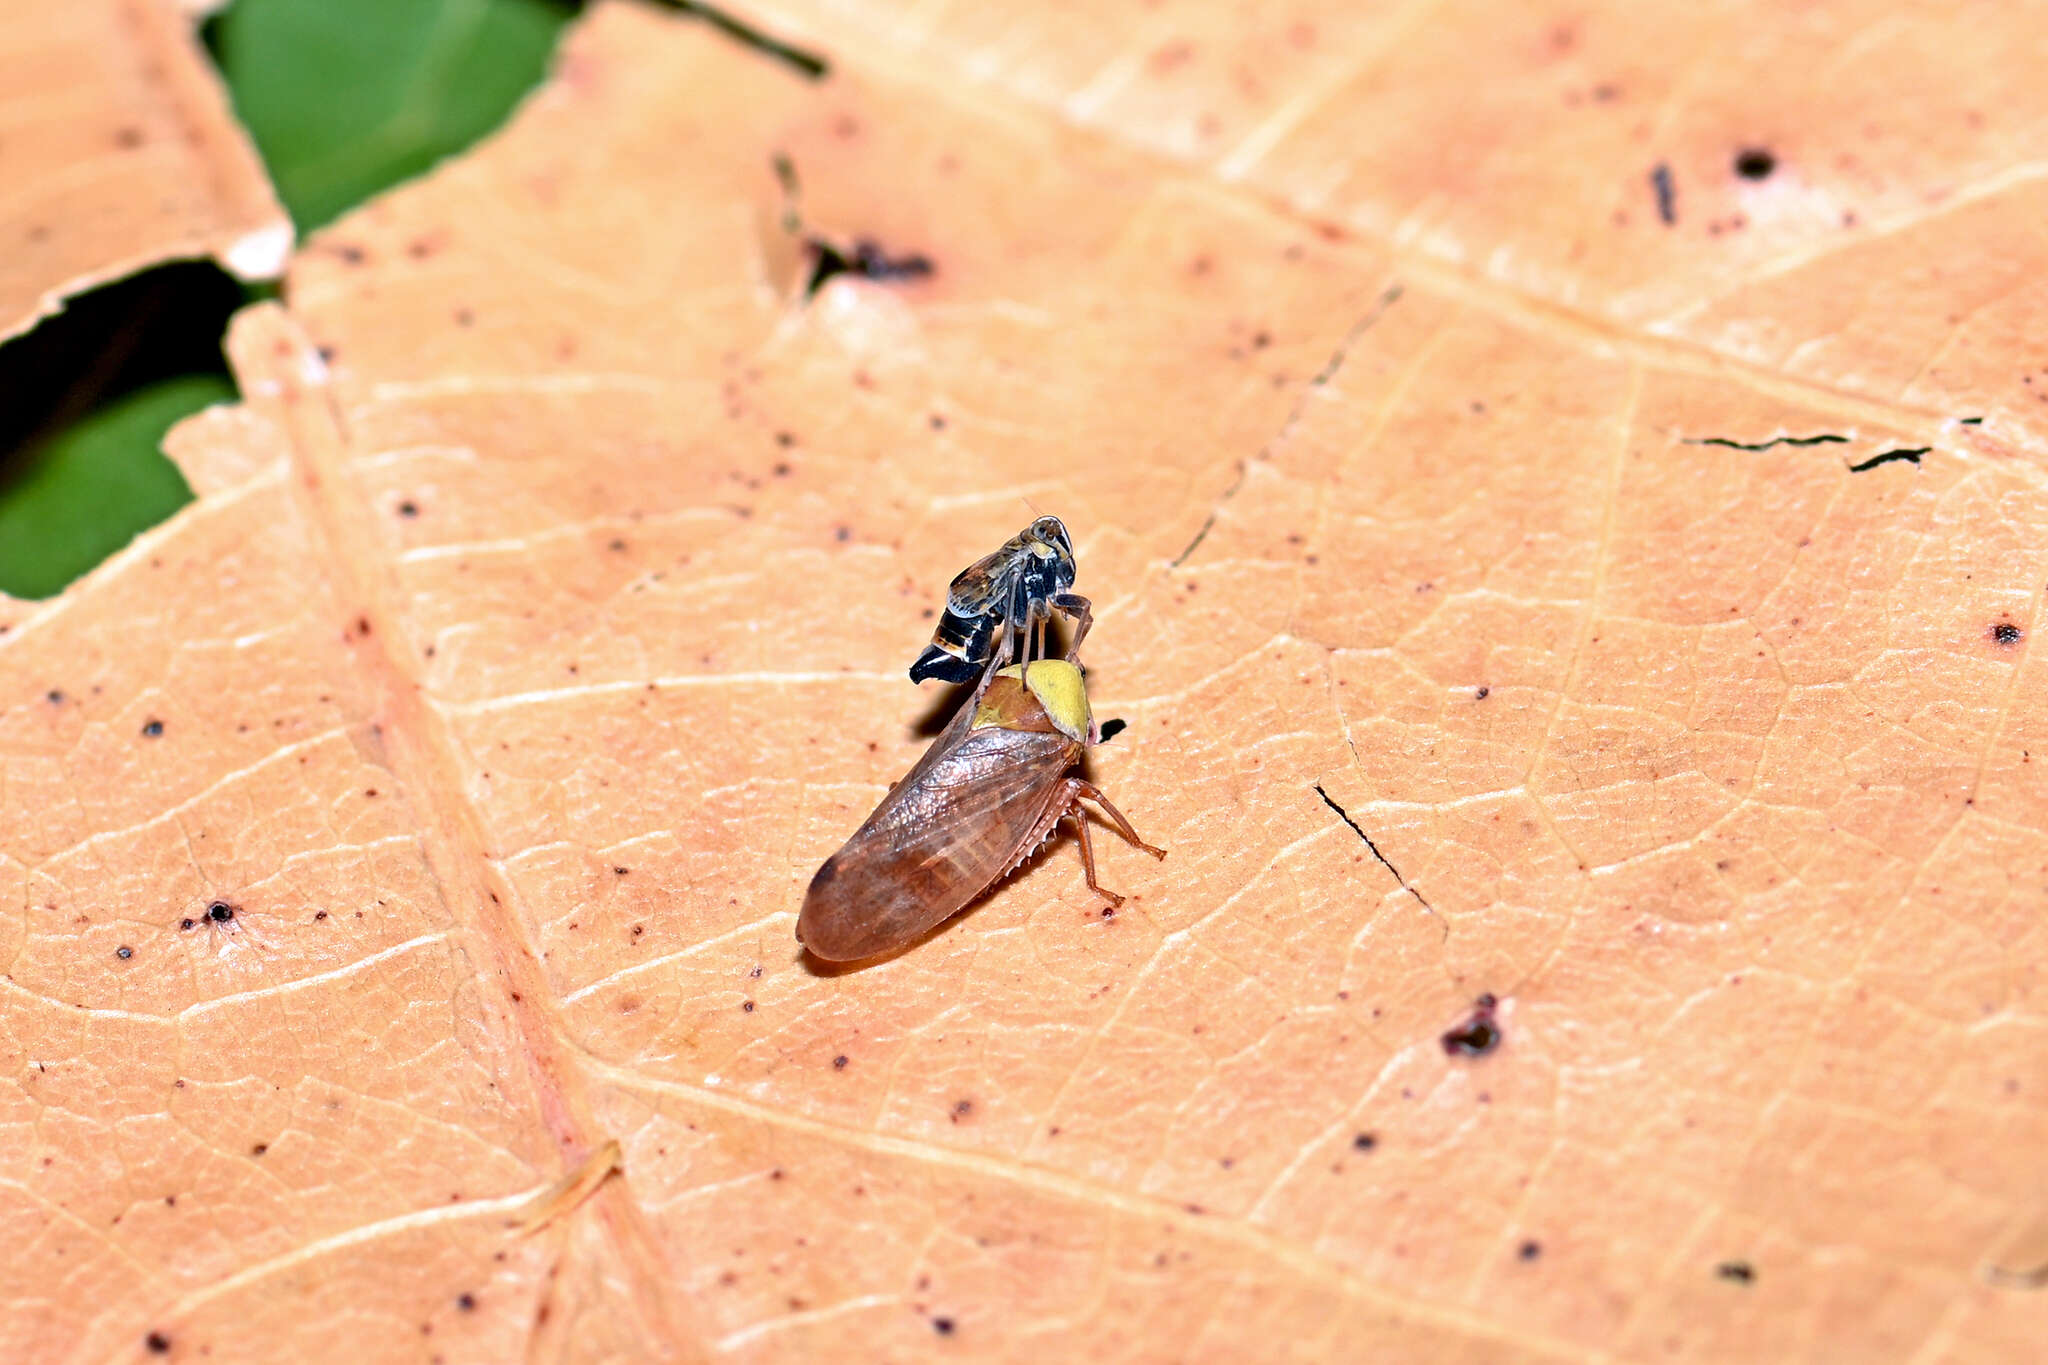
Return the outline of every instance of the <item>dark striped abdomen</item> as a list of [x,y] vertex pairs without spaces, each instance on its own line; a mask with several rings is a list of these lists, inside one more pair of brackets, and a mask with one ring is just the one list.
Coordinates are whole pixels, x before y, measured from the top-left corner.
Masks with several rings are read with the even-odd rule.
[[985,612],[971,617],[958,614],[949,607],[942,615],[931,642],[910,668],[909,675],[914,683],[934,677],[950,684],[973,681],[987,664],[991,656],[997,620],[994,614]]

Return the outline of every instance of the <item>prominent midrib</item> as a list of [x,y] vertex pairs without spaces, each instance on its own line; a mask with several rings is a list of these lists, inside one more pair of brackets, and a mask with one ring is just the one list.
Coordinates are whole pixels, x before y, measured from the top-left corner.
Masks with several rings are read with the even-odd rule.
[[[419,680],[404,641],[395,585],[383,566],[383,548],[348,488],[346,427],[317,350],[286,309],[265,303],[239,313],[231,328],[228,348],[242,391],[277,420],[290,437],[291,489],[309,527],[309,553],[326,571],[357,666],[367,681],[387,768],[395,775],[419,820],[417,836],[449,917],[472,932],[453,936],[456,949],[472,944],[497,982],[475,982],[484,1009],[502,1012],[493,1029],[511,1028],[527,1061],[540,1122],[561,1155],[561,1171],[575,1170],[612,1137],[598,1126],[579,1052],[559,1032],[552,987],[515,910],[518,891],[492,862],[482,815],[464,798],[460,747]],[[588,1215],[603,1219],[612,1245],[632,1272],[639,1320],[662,1334],[662,1346],[695,1352],[708,1337],[666,1286],[674,1279],[653,1232],[622,1181],[609,1181],[592,1196]]]

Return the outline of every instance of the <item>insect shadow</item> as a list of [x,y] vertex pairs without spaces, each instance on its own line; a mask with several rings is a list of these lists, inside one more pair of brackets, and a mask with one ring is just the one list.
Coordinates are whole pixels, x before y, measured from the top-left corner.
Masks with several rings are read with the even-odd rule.
[[944,686],[926,709],[910,726],[910,733],[919,739],[931,739],[943,732],[959,708],[970,700],[976,689],[976,682],[970,682]]
[[815,977],[829,979],[858,973],[894,960],[917,949],[971,918],[982,908],[980,904],[975,904],[939,923],[894,950],[871,958],[849,961],[832,961],[819,957],[806,947],[799,946],[797,960],[805,970]]

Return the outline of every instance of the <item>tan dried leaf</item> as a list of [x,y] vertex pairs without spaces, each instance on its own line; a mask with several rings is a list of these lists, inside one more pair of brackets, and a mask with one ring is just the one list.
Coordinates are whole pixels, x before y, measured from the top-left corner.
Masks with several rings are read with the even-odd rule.
[[281,273],[292,244],[292,228],[242,127],[233,119],[223,87],[193,36],[191,17],[166,0],[65,0],[61,3],[12,5],[0,37],[0,184],[7,186],[0,227],[0,339],[25,331],[75,293],[168,260],[209,255],[244,279],[270,279]]
[[[233,339],[247,404],[188,422],[172,443],[201,500],[0,641],[0,878],[8,1177],[0,1352],[11,1358],[409,1359],[1068,1360],[2022,1359],[2039,1339],[2048,1070],[2041,1045],[2048,794],[2035,634],[2048,536],[2016,292],[1947,310],[1950,283],[1996,276],[1983,232],[2036,259],[2020,121],[1994,102],[1944,210],[1911,135],[1861,231],[1844,231],[1828,180],[1869,110],[1814,101],[1812,34],[1759,10],[1735,39],[1686,19],[1437,9],[1303,19],[1313,55],[1281,60],[1296,32],[1133,7],[1104,30],[1026,10],[917,10],[918,30],[811,16],[836,66],[815,85],[690,23],[606,4],[570,39],[557,76],[494,142],[322,233]],[[1167,862],[1104,841],[1104,879],[1133,899],[1105,920],[1064,846],[911,954],[850,974],[813,974],[789,936],[807,877],[918,752],[925,700],[903,678],[951,572],[1023,524],[1034,505],[1069,519],[1099,620],[1088,651],[1097,715],[1129,720],[1094,771]],[[807,304],[776,158],[794,167],[805,229],[932,259],[928,280],[833,279]],[[1870,21],[1844,73],[1939,53],[1927,27]],[[1453,1056],[1439,1042],[1484,991],[1499,997],[1497,1050]],[[1971,80],[2021,109],[2022,43],[1985,44]],[[1771,176],[1737,184],[1726,157],[1781,127]],[[1647,174],[1676,166],[1678,223],[1661,223]]]

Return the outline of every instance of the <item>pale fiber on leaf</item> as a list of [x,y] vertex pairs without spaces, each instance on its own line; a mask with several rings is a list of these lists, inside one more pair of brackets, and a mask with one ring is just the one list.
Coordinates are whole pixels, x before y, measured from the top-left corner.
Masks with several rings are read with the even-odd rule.
[[243,278],[273,278],[283,270],[293,234],[246,133],[232,117],[225,91],[193,35],[191,19],[166,0],[65,0],[10,5],[0,35],[0,204],[0,339],[24,331],[75,293],[168,260],[209,256]]
[[[975,83],[975,65],[835,42],[832,78],[814,85],[687,22],[604,4],[571,37],[556,76],[497,139],[321,233],[293,265],[289,306],[246,314],[231,348],[247,407],[196,418],[171,443],[200,501],[0,640],[0,889],[26,910],[5,924],[2,1220],[25,1251],[0,1267],[0,1356],[139,1354],[146,1332],[214,1358],[891,1359],[1100,1360],[2019,1359],[2038,1337],[2040,1295],[1987,1272],[2039,1243],[2048,1132],[2040,899],[2048,868],[2035,608],[2048,573],[2048,501],[2021,430],[1964,430],[1895,393],[1840,396],[1794,372],[1737,365],[1615,312],[1560,310],[1415,244],[1318,225],[1259,188],[1062,121],[1089,108]],[[807,878],[916,756],[930,702],[903,679],[952,572],[1028,522],[1034,506],[1067,519],[1098,620],[1087,651],[1095,714],[1129,721],[1093,771],[1166,862],[1099,840],[1105,881],[1133,898],[1105,919],[1065,844],[913,952],[861,972],[813,974],[790,937]],[[794,165],[809,228],[932,259],[923,281],[833,280],[806,306],[775,157]],[[1452,1057],[1439,1038],[1494,993],[1500,1047]],[[1538,222],[1606,212],[1563,182],[1529,207]],[[1657,287],[1719,298],[1714,271],[1674,259]],[[1645,66],[1684,62],[1683,35],[1634,48]]]

